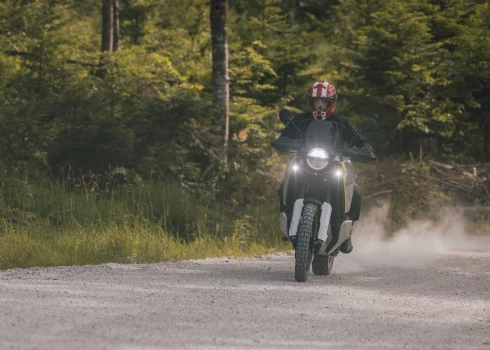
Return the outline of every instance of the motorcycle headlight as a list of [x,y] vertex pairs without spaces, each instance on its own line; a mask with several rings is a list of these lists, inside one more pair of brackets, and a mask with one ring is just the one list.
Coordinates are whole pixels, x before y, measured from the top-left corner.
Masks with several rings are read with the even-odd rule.
[[320,148],[317,148],[313,149],[308,153],[307,162],[310,167],[315,170],[320,170],[326,167],[328,163],[328,153],[324,150]]

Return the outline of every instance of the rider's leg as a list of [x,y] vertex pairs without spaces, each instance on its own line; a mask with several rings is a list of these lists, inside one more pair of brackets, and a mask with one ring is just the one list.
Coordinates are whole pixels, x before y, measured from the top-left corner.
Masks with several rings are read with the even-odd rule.
[[[352,196],[351,208],[347,214],[350,219],[354,222],[358,220],[360,216],[361,204],[361,199],[360,190],[356,181],[354,184],[353,198]],[[343,242],[340,249],[342,253],[346,254],[350,253],[353,249],[351,238],[350,238]]]
[[[286,212],[286,205],[284,205],[283,200],[283,196],[284,180],[277,191],[280,203],[279,204],[280,213],[285,212]],[[283,240],[287,240],[287,239],[284,235],[282,238]],[[289,225],[286,226],[289,227]],[[287,212],[286,215],[287,217]],[[289,218],[288,221],[289,223]]]
[[286,197],[286,204],[284,204],[284,182],[282,182],[277,192],[280,202],[280,211],[285,213],[288,220],[287,225],[288,231],[290,226],[290,225],[294,208],[294,204],[299,195],[298,181],[296,181],[296,177],[291,177],[289,180]]
[[278,196],[280,201],[280,207],[279,205],[280,211],[280,212],[284,212],[286,209],[286,205],[283,204],[283,195],[284,181],[283,181],[280,186],[278,190],[277,191]]
[[359,220],[360,216],[361,206],[361,198],[360,189],[357,183],[358,182],[354,182],[354,187],[352,200],[350,209],[348,213],[347,214],[351,220],[355,221]]
[[[290,189],[291,188],[288,188],[287,199],[287,204],[284,204],[284,180],[277,191],[280,203],[279,202],[279,207],[281,214],[283,211],[286,215],[287,219],[287,230],[289,230],[290,223],[291,221],[293,208],[290,204],[292,195]],[[281,238],[284,240],[289,240],[284,236]],[[290,187],[292,186],[287,186]]]

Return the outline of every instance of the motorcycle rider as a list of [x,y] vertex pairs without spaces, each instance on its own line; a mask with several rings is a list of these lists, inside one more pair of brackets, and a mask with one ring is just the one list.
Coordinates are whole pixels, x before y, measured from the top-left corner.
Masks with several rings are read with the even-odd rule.
[[[339,124],[339,128],[342,144],[347,143],[354,147],[372,149],[367,141],[354,127],[346,118],[334,113],[336,107],[337,97],[337,93],[335,87],[330,83],[323,81],[319,81],[310,86],[306,94],[306,104],[309,112],[298,114],[292,119],[293,123],[289,123],[281,134],[280,138],[300,139],[301,135],[305,133],[312,120],[326,120],[333,121]],[[297,198],[297,189],[289,183],[287,191],[287,204],[283,204],[283,195],[284,181],[278,191],[280,202],[280,211],[286,213],[289,222],[292,215],[294,202]],[[355,180],[352,202],[350,209],[347,215],[353,222],[359,219],[361,207],[361,200],[359,186]],[[346,255],[354,249],[350,238],[341,244],[340,251]],[[292,124],[294,123],[301,131],[301,132]],[[343,212],[337,214],[343,216]]]

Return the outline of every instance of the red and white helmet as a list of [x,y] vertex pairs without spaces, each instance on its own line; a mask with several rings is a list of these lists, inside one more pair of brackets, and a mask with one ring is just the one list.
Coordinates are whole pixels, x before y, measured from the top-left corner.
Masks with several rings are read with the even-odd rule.
[[324,120],[332,116],[336,107],[337,95],[335,87],[327,82],[319,81],[310,86],[307,92],[306,96],[306,100],[307,106],[315,119],[318,120]]

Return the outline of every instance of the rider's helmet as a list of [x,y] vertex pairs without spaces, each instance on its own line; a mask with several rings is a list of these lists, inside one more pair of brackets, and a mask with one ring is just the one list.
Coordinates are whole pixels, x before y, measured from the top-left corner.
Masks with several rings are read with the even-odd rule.
[[306,100],[307,106],[315,119],[318,120],[324,120],[332,116],[336,107],[337,95],[335,87],[327,82],[319,81],[310,86],[307,92],[306,96]]

